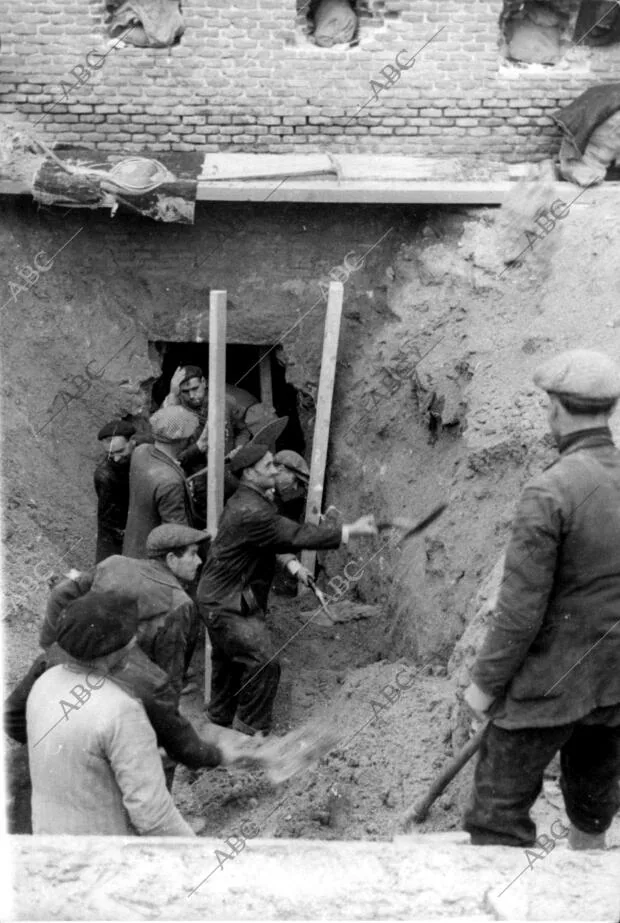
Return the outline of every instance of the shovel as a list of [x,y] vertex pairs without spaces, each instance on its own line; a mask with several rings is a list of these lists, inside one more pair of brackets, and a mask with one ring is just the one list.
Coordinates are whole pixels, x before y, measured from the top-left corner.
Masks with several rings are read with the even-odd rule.
[[381,532],[391,528],[395,528],[400,530],[404,533],[400,536],[400,541],[407,540],[423,531],[435,521],[444,512],[447,507],[448,503],[442,503],[433,510],[430,514],[420,521],[416,522],[403,518],[395,518],[391,520],[382,520],[377,523],[377,530]]
[[416,802],[405,814],[402,820],[402,828],[404,832],[408,831],[412,823],[420,823],[425,820],[432,805],[461,770],[478,750],[488,722],[483,725],[465,745],[457,755],[448,761],[444,768],[431,785],[426,795]]

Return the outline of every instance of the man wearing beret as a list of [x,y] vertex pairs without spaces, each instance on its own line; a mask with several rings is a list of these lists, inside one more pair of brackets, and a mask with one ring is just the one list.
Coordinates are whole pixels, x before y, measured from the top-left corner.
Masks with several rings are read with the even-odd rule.
[[135,447],[134,441],[135,427],[131,423],[121,420],[114,420],[102,427],[97,437],[105,448],[106,456],[96,467],[94,475],[94,485],[98,500],[97,515],[97,532],[96,563],[111,555],[122,553],[123,540],[129,505],[129,469],[132,453]]
[[180,815],[167,791],[155,733],[141,703],[108,678],[110,672],[120,667],[134,645],[138,621],[136,608],[113,595],[92,593],[70,605],[58,629],[58,643],[70,657],[67,663],[50,668],[34,684],[27,701],[27,733],[32,792],[32,822],[34,834],[181,836],[194,836],[193,831]]
[[[137,644],[130,647],[126,657],[109,669],[109,678],[134,698],[141,701],[157,738],[158,745],[167,752],[163,761],[167,787],[171,789],[175,764],[181,763],[194,770],[221,765],[226,766],[233,765],[251,755],[244,745],[248,738],[233,731],[224,732],[208,726],[200,737],[190,721],[179,712],[179,696],[165,672],[154,663]],[[55,642],[36,658],[28,672],[9,695],[4,706],[4,730],[10,738],[21,744],[27,744],[26,708],[28,697],[36,680],[51,668],[71,661],[70,654]],[[31,833],[31,789],[26,747],[12,750],[9,761],[8,782],[11,798],[8,805],[9,833]],[[114,593],[100,594],[99,598],[105,601],[99,612],[105,618],[101,628],[104,634],[106,627],[105,597],[112,602],[117,612],[135,606],[134,599]],[[94,595],[88,591],[80,600],[87,602]],[[73,610],[70,603],[62,614],[71,616]],[[115,619],[110,622],[111,631],[115,630]]]
[[529,812],[541,790],[544,770],[558,751],[561,757],[561,787],[570,824],[567,843],[574,849],[605,848],[605,833],[620,805],[618,782],[620,775],[620,455],[613,442],[608,420],[620,395],[620,368],[604,354],[588,350],[571,350],[540,366],[533,381],[549,395],[548,421],[561,457],[526,485],[515,514],[498,598],[490,627],[472,671],[472,682],[464,697],[480,718],[490,717],[479,751],[472,803],[464,819],[473,844],[500,844],[530,848],[536,841],[536,829]]
[[117,590],[136,600],[138,607],[138,642],[144,653],[168,675],[174,689],[180,695],[184,677],[195,646],[199,624],[195,605],[185,588],[191,585],[201,564],[198,547],[209,539],[209,533],[180,524],[168,523],[151,530],[146,542],[147,559],[136,559],[123,556],[109,557],[87,573],[74,572],[51,591],[45,619],[40,634],[41,647],[47,647],[55,641],[63,610],[69,602],[90,590],[105,591]]
[[[340,526],[299,524],[278,514],[271,496],[277,473],[272,454],[266,446],[253,443],[238,450],[231,460],[231,469],[240,479],[240,487],[227,502],[219,522],[217,535],[211,544],[198,589],[199,613],[207,626],[212,646],[212,673],[211,696],[208,714],[213,723],[237,729],[249,734],[270,730],[273,705],[279,683],[280,669],[265,621],[269,592],[273,578],[277,554],[293,553],[302,549],[335,548],[353,535],[376,535],[373,516],[364,516],[351,525]],[[286,566],[304,582],[308,573],[294,558]]]
[[178,459],[191,442],[195,431],[195,416],[180,406],[161,409],[151,416],[150,421],[154,444],[138,446],[134,451],[131,463],[129,481],[129,508],[123,546],[123,554],[135,558],[143,558],[146,554],[146,539],[153,528],[164,523],[176,523],[191,525],[192,519],[190,500],[183,471]]

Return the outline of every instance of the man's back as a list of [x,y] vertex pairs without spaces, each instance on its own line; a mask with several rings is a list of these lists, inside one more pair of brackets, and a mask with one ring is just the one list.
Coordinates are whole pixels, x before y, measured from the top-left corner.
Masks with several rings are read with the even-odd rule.
[[154,733],[141,704],[104,676],[66,665],[50,668],[33,686],[27,705],[28,744],[33,791],[33,833],[38,834],[111,835],[193,835],[191,830],[176,809],[167,791]]
[[94,471],[94,484],[97,497],[97,544],[96,561],[104,560],[108,555],[120,553],[122,546],[129,505],[129,465],[114,465],[106,458],[101,461]]
[[129,508],[122,554],[136,558],[146,557],[146,539],[153,528],[165,522],[176,522],[190,525],[191,519],[189,500],[182,470],[178,464],[155,446],[146,444],[137,447],[133,453],[130,470],[129,499]]
[[138,560],[122,556],[113,556],[98,564],[91,589],[101,591],[116,590],[136,598],[138,606],[138,643],[145,654],[168,674],[174,687],[180,691],[185,663],[186,650],[194,627],[195,615],[194,603],[171,572],[159,561],[147,559]]
[[147,656],[168,674],[174,687],[180,690],[185,660],[185,652],[194,626],[195,616],[195,605],[172,573],[160,561],[113,555],[101,562],[87,574],[80,575],[79,582],[66,579],[53,589],[40,636],[41,646],[47,647],[55,641],[64,606],[90,590],[102,592],[114,590],[136,599],[138,615],[138,643]]
[[501,619],[509,619],[513,627],[510,637],[505,629],[484,645],[473,675],[483,688],[501,690],[503,678],[512,677],[505,706],[500,716],[500,726],[550,726],[577,720],[597,708],[620,703],[620,671],[618,667],[618,644],[620,640],[620,452],[608,441],[587,435],[564,453],[557,462],[526,485],[513,525],[513,536],[509,546],[497,609]]

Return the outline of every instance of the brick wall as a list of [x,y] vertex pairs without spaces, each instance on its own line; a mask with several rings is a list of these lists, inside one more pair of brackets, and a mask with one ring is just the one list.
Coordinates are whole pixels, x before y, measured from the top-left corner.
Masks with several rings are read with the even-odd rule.
[[[558,133],[548,114],[593,84],[620,79],[620,46],[599,49],[573,48],[556,67],[512,65],[503,58],[498,25],[503,3],[478,0],[366,0],[356,46],[319,49],[304,35],[297,0],[183,0],[185,34],[177,46],[165,49],[113,46],[105,31],[105,0],[16,0],[4,10],[0,75],[4,89],[0,113],[20,113],[51,141],[95,146],[102,150],[294,152],[320,151],[420,155],[474,155],[511,161],[538,160],[558,151]],[[390,87],[381,72],[403,48],[403,63],[416,53],[415,63]],[[442,27],[442,31],[418,54],[419,49]],[[89,52],[109,53],[105,61]],[[78,86],[72,71],[85,79]]]

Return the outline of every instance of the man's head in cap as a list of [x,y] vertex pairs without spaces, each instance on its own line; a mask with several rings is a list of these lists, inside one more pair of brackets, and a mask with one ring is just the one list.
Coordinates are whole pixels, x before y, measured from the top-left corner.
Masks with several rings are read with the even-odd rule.
[[591,350],[577,349],[566,351],[543,363],[534,374],[534,383],[549,394],[549,422],[551,430],[556,438],[577,430],[606,425],[620,395],[620,367],[609,357],[603,353]]
[[276,483],[276,490],[283,501],[306,495],[309,481],[309,471],[308,466],[302,456],[291,450],[281,450],[274,455],[274,462],[277,468]]
[[96,437],[103,445],[106,451],[109,462],[116,466],[123,467],[129,464],[135,444],[134,438],[136,430],[133,424],[123,420],[113,420],[103,426]]
[[161,408],[150,417],[151,430],[155,442],[160,448],[164,445],[166,453],[177,457],[185,450],[195,437],[197,428],[197,420],[195,415],[181,406],[176,405]]
[[147,557],[157,559],[169,569],[179,581],[188,584],[193,581],[202,562],[199,553],[199,545],[211,538],[207,531],[197,530],[181,524],[169,523],[155,527],[148,535],[146,545]]
[[104,592],[91,590],[67,606],[60,620],[57,632],[57,642],[70,656],[79,661],[91,664],[95,662],[101,665],[102,660],[119,662],[133,643],[137,631],[138,623],[137,601],[133,597],[110,591]]
[[230,471],[240,479],[241,483],[249,483],[264,490],[268,490],[275,487],[277,473],[278,469],[274,462],[273,456],[268,447],[262,444],[252,442],[235,452],[230,461]]
[[200,410],[202,406],[207,393],[207,382],[200,367],[193,365],[189,365],[184,367],[178,376],[179,392],[179,399],[182,406],[194,411]]

